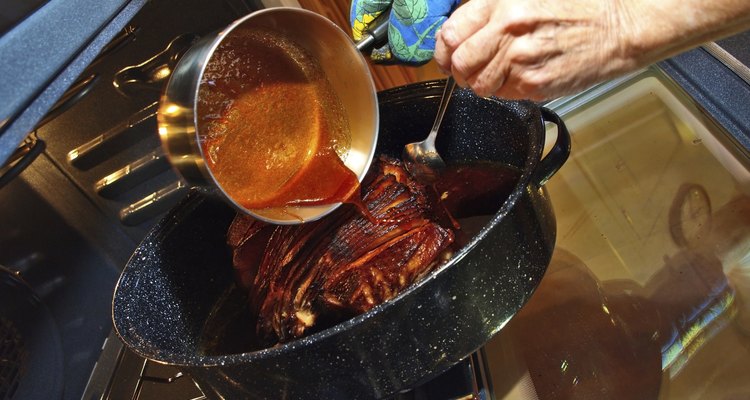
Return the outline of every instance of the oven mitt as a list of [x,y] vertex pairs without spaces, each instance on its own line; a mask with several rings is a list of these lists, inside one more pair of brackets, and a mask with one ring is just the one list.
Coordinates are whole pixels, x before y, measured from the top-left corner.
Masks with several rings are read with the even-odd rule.
[[350,14],[350,21],[352,28],[352,35],[355,42],[360,40],[367,25],[374,20],[377,16],[391,8],[389,21],[388,38],[388,43],[381,47],[373,50],[370,56],[374,62],[387,64],[400,63],[417,66],[426,63],[432,58],[435,46],[435,35],[438,29],[459,4],[461,0],[352,0]]

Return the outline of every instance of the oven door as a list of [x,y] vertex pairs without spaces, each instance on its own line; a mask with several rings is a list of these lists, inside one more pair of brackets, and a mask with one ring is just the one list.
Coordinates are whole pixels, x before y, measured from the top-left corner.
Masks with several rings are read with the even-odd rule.
[[558,222],[558,241],[551,265],[532,299],[498,336],[483,348],[496,399],[617,398],[662,399],[727,398],[750,391],[747,375],[750,371],[750,158],[747,149],[721,126],[660,68],[654,67],[597,87],[572,98],[561,99],[549,105],[562,115],[572,137],[571,158],[547,185]]

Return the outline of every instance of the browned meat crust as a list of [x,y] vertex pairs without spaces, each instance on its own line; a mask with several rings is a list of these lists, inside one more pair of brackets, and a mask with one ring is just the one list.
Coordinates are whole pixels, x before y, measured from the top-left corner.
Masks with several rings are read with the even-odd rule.
[[413,180],[398,161],[388,158],[380,158],[363,189],[363,201],[375,220],[366,217],[352,207],[342,207],[322,220],[301,225],[283,226],[267,225],[249,217],[238,215],[229,229],[228,242],[233,251],[233,260],[240,284],[247,289],[251,309],[257,316],[257,335],[271,342],[285,342],[366,311],[396,295],[440,264],[454,238],[454,233],[433,220],[435,205],[424,186]]

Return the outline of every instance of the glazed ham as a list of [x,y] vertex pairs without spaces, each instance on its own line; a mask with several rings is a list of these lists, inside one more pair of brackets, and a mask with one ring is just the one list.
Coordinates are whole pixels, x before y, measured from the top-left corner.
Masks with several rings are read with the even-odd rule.
[[269,342],[286,342],[364,312],[395,296],[448,258],[449,247],[454,240],[454,233],[434,220],[436,204],[427,193],[424,186],[413,180],[397,160],[380,158],[363,188],[363,201],[373,218],[367,217],[352,207],[340,207],[332,214],[318,221],[297,225],[269,225],[240,214],[233,222],[228,233],[228,242],[233,251],[233,261],[240,285],[247,290],[251,309],[257,317],[256,327],[259,338]]

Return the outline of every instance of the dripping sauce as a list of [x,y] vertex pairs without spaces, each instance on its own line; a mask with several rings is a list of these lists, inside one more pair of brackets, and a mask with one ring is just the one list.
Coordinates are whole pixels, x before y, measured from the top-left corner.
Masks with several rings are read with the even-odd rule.
[[[456,236],[451,248],[455,253],[468,243],[488,224],[515,189],[521,175],[521,170],[508,165],[492,162],[474,162],[448,166],[443,172],[433,188],[438,196],[437,200],[456,221],[459,228],[452,227]],[[233,283],[216,302],[203,327],[201,334],[201,349],[208,355],[221,355],[261,350],[265,348],[265,344],[255,333],[256,317],[252,312],[244,289]],[[440,217],[440,207],[433,207],[434,219],[441,221],[442,225],[449,227],[450,223]],[[324,324],[317,329],[329,327]],[[314,237],[309,240],[318,240]]]

